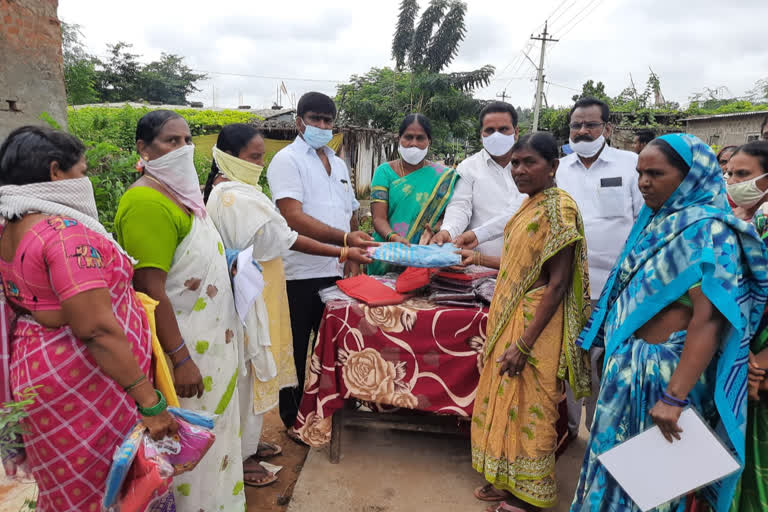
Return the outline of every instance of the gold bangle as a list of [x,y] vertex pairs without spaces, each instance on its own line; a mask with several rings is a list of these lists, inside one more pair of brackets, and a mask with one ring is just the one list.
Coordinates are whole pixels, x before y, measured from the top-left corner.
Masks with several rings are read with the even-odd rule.
[[516,345],[519,350],[525,355],[530,356],[531,354],[532,348],[528,346],[525,342],[521,336],[516,342]]
[[482,266],[482,255],[483,254],[478,251],[474,251],[473,258],[473,262],[475,265]]
[[349,232],[345,232],[343,240],[343,243],[344,247],[348,247],[347,239],[349,234]]
[[342,247],[340,252],[339,261],[340,263],[344,263],[348,258],[349,247]]

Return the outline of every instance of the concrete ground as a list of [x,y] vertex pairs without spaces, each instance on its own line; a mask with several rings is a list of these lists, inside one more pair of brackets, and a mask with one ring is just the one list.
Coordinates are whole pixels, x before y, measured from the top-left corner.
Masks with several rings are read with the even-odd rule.
[[[453,436],[353,427],[344,430],[341,462],[336,465],[329,463],[328,448],[310,450],[294,490],[288,512],[408,512],[483,511],[489,505],[474,499],[473,488],[483,485],[485,481],[471,466],[469,439]],[[573,497],[586,444],[587,433],[583,426],[581,434],[558,460],[557,467],[560,501],[553,511],[567,511]]]

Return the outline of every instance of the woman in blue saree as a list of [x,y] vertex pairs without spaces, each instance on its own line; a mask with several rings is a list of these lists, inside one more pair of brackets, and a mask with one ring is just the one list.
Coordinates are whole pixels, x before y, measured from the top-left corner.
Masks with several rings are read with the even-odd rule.
[[[639,187],[646,203],[611,274],[597,306],[580,337],[581,348],[606,347],[604,370],[593,427],[571,512],[634,511],[638,508],[596,458],[602,453],[656,424],[670,443],[684,435],[676,423],[686,404],[694,407],[732,451],[744,464],[748,352],[768,295],[768,255],[753,226],[736,218],[728,206],[722,172],[711,149],[694,136],[673,133],[652,141],[638,158]],[[699,494],[718,512],[728,511],[739,476],[739,472],[699,490]],[[656,508],[660,511],[682,511],[686,505],[684,497]]]

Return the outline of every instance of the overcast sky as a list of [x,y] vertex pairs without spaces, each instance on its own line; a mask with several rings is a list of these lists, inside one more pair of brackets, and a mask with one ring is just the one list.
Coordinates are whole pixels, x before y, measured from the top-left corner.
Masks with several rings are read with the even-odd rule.
[[[586,79],[603,80],[610,95],[616,95],[629,84],[631,74],[639,90],[643,88],[651,67],[660,78],[665,99],[686,103],[691,93],[725,85],[733,96],[744,94],[759,78],[768,78],[768,44],[766,39],[768,4],[766,0],[552,0],[468,0],[467,37],[449,71],[464,71],[491,64],[498,70],[492,85],[475,93],[478,97],[491,98],[505,90],[511,103],[525,107],[533,105],[535,68],[521,56],[532,32],[538,33],[549,14],[553,36],[561,41],[547,47],[545,71],[549,83],[544,90],[550,104],[567,105]],[[117,3],[88,0],[59,0],[59,18],[80,25],[88,50],[103,57],[107,44],[121,40],[132,44],[145,63],[165,52],[183,55],[191,68],[209,73],[210,79],[200,83],[202,90],[191,98],[211,105],[215,87],[216,106],[235,107],[241,94],[245,104],[268,108],[276,99],[276,88],[282,79],[296,97],[312,89],[334,95],[337,83],[375,67],[392,66],[391,45],[400,0],[295,0],[291,1],[235,0],[189,0],[182,2],[135,0],[120,3],[120,8],[106,9]],[[538,64],[539,44],[529,51],[530,58]],[[419,0],[423,9],[429,0]]]

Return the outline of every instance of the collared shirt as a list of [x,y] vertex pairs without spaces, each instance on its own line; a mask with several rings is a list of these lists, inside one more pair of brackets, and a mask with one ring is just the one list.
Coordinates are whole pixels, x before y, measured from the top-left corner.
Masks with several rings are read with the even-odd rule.
[[[270,162],[267,175],[273,201],[288,198],[294,199],[302,203],[302,209],[304,213],[329,226],[346,232],[350,231],[350,222],[352,215],[360,206],[356,199],[346,164],[327,146],[323,147],[331,166],[331,171],[329,175],[316,151],[299,136],[292,143],[279,151]],[[337,258],[310,255],[289,250],[284,256],[286,280],[307,279],[325,277],[341,276],[343,269]]]
[[556,177],[557,185],[571,195],[577,204],[584,221],[587,244],[591,299],[598,299],[610,273],[623,247],[644,202],[638,187],[638,178],[636,170],[638,155],[632,152],[616,149],[606,145],[595,162],[587,169],[575,153],[562,158]]
[[[511,174],[511,164],[501,167],[484,148],[461,163],[456,167],[460,178],[457,183],[451,200],[446,210],[442,226],[453,238],[468,230],[472,230],[480,243],[478,250],[491,256],[501,256],[503,245],[503,238],[492,239],[494,232],[498,230],[498,224],[502,224],[502,232],[506,223],[517,210],[527,196],[518,191]],[[499,219],[500,212],[504,212],[504,217]]]

